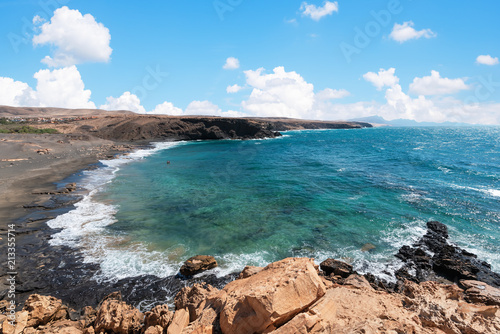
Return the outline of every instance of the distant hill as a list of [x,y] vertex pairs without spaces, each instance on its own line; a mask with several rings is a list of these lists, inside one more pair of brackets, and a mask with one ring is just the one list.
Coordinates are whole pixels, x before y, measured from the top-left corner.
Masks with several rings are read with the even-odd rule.
[[118,111],[110,111],[98,109],[75,109],[57,108],[49,107],[45,108],[31,107],[22,107],[0,106],[0,117],[22,117],[26,118],[35,117],[65,117],[88,116],[95,116],[118,115],[134,115],[134,112],[122,110]]
[[446,122],[439,123],[435,122],[418,122],[414,120],[404,119],[397,119],[389,121],[380,116],[374,115],[374,116],[352,119],[348,121],[363,122],[392,126],[405,127],[415,127],[422,126],[420,127],[439,126],[468,126],[473,125],[468,123]]

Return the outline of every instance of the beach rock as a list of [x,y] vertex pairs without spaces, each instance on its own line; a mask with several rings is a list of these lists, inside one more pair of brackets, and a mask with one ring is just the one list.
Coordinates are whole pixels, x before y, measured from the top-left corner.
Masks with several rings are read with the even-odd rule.
[[330,275],[332,274],[340,276],[343,278],[347,278],[349,275],[353,273],[353,267],[350,265],[344,262],[330,258],[320,263],[320,267],[321,269],[325,274],[326,275]]
[[174,314],[172,321],[167,330],[167,334],[177,334],[182,333],[183,330],[188,326],[189,322],[189,311],[186,309],[178,309]]
[[263,269],[263,267],[251,266],[246,266],[240,274],[238,278],[240,279],[247,278],[259,272]]
[[217,262],[213,256],[198,255],[188,259],[183,265],[180,269],[180,273],[185,276],[189,277],[201,272],[217,267]]
[[166,328],[171,324],[174,313],[168,310],[168,305],[158,305],[149,311],[145,313],[144,328],[154,327],[159,326],[162,328]]
[[67,319],[68,317],[67,307],[62,305],[62,301],[53,297],[34,294],[29,297],[26,301],[23,309],[29,313],[27,325],[29,327],[34,327],[47,324],[50,321],[60,320],[63,319]]
[[94,325],[96,332],[104,331],[107,332],[112,332],[118,334],[127,334],[138,333],[142,327],[144,316],[140,311],[120,300],[122,295],[115,293],[105,298],[100,306],[96,316],[95,325]]
[[427,222],[427,232],[423,237],[411,246],[405,245],[395,255],[405,263],[400,269],[396,271],[396,277],[402,281],[406,279],[416,282],[422,282],[432,280],[442,280],[443,278],[448,281],[457,283],[461,280],[476,280],[484,282],[494,287],[500,288],[500,274],[491,271],[491,266],[487,263],[478,259],[476,255],[469,252],[456,246],[449,244],[447,240],[448,236],[447,227],[443,224],[435,221]]
[[249,333],[269,331],[285,323],[308,307],[325,294],[326,289],[316,270],[313,260],[308,258],[289,258],[267,265],[261,272],[247,278],[236,280],[228,284],[220,293],[219,298],[223,306],[220,316],[220,327],[223,333]]
[[84,321],[84,326],[87,327],[91,326],[93,325],[96,318],[97,312],[95,309],[89,306],[87,306],[82,309],[80,319]]
[[183,309],[187,309],[189,312],[189,321],[192,322],[196,320],[204,308],[206,300],[209,296],[219,291],[218,289],[204,283],[200,284],[196,283],[191,287],[186,287],[181,290],[175,297],[175,306],[176,310]]
[[500,306],[500,289],[495,288],[490,286],[485,283],[477,281],[471,280],[461,280],[460,284],[464,287],[467,300],[474,303],[481,303],[487,305],[496,305]]

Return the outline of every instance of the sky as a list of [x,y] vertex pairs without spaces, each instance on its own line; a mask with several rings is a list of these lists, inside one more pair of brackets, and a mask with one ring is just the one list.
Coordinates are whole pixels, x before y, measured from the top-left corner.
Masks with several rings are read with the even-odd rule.
[[343,120],[378,115],[390,120],[402,118],[430,122],[463,122],[477,124],[500,124],[500,2],[492,0],[471,2],[444,0],[340,0],[336,1],[254,0],[178,0],[146,1],[119,0],[0,0],[0,105],[43,107],[124,109],[147,114],[292,117],[308,119]]

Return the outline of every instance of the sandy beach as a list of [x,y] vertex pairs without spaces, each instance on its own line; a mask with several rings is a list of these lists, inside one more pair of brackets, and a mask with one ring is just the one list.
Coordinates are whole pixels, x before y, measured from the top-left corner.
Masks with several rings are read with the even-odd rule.
[[0,219],[5,222],[13,221],[27,214],[32,210],[23,207],[46,201],[50,195],[41,195],[36,193],[53,192],[57,190],[55,183],[97,162],[101,159],[112,158],[115,154],[129,150],[131,146],[117,144],[109,140],[105,140],[85,135],[49,134],[0,134]]

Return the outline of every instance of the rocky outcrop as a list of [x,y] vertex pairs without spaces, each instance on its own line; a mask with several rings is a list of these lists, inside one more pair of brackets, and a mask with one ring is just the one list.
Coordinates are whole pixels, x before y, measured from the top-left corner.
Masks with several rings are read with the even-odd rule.
[[109,332],[119,334],[132,334],[139,333],[143,325],[144,315],[138,310],[127,304],[121,300],[121,294],[113,294],[105,298],[100,306],[95,319],[94,326],[96,332]]
[[217,267],[217,263],[216,259],[212,256],[198,255],[187,259],[180,269],[180,273],[184,276],[189,277],[207,270]]
[[432,280],[439,280],[443,278],[451,282],[457,283],[461,280],[478,280],[486,283],[494,287],[500,287],[500,275],[490,270],[491,266],[487,263],[478,259],[476,255],[458,247],[448,243],[448,231],[446,225],[435,221],[427,222],[427,232],[421,239],[411,246],[403,246],[395,256],[400,259],[405,263],[403,267],[396,272],[396,276],[401,280],[407,279],[416,282],[422,282]]
[[35,295],[29,298],[23,310],[16,313],[17,324],[11,325],[4,316],[0,314],[0,328],[2,333],[53,333],[82,334],[104,333],[191,334],[274,333],[278,334],[299,333],[375,333],[451,334],[472,333],[491,334],[500,332],[500,308],[497,304],[500,290],[481,282],[473,281],[461,281],[464,290],[455,284],[443,284],[431,281],[420,283],[403,281],[401,294],[374,290],[362,275],[352,274],[343,280],[344,284],[325,284],[311,258],[289,258],[271,264],[250,276],[236,280],[220,290],[204,283],[181,289],[175,300],[176,311],[172,314],[167,305],[156,306],[143,317],[142,313],[121,301],[119,293],[112,294],[103,300],[96,314],[92,308],[86,308],[77,316],[55,298]]

